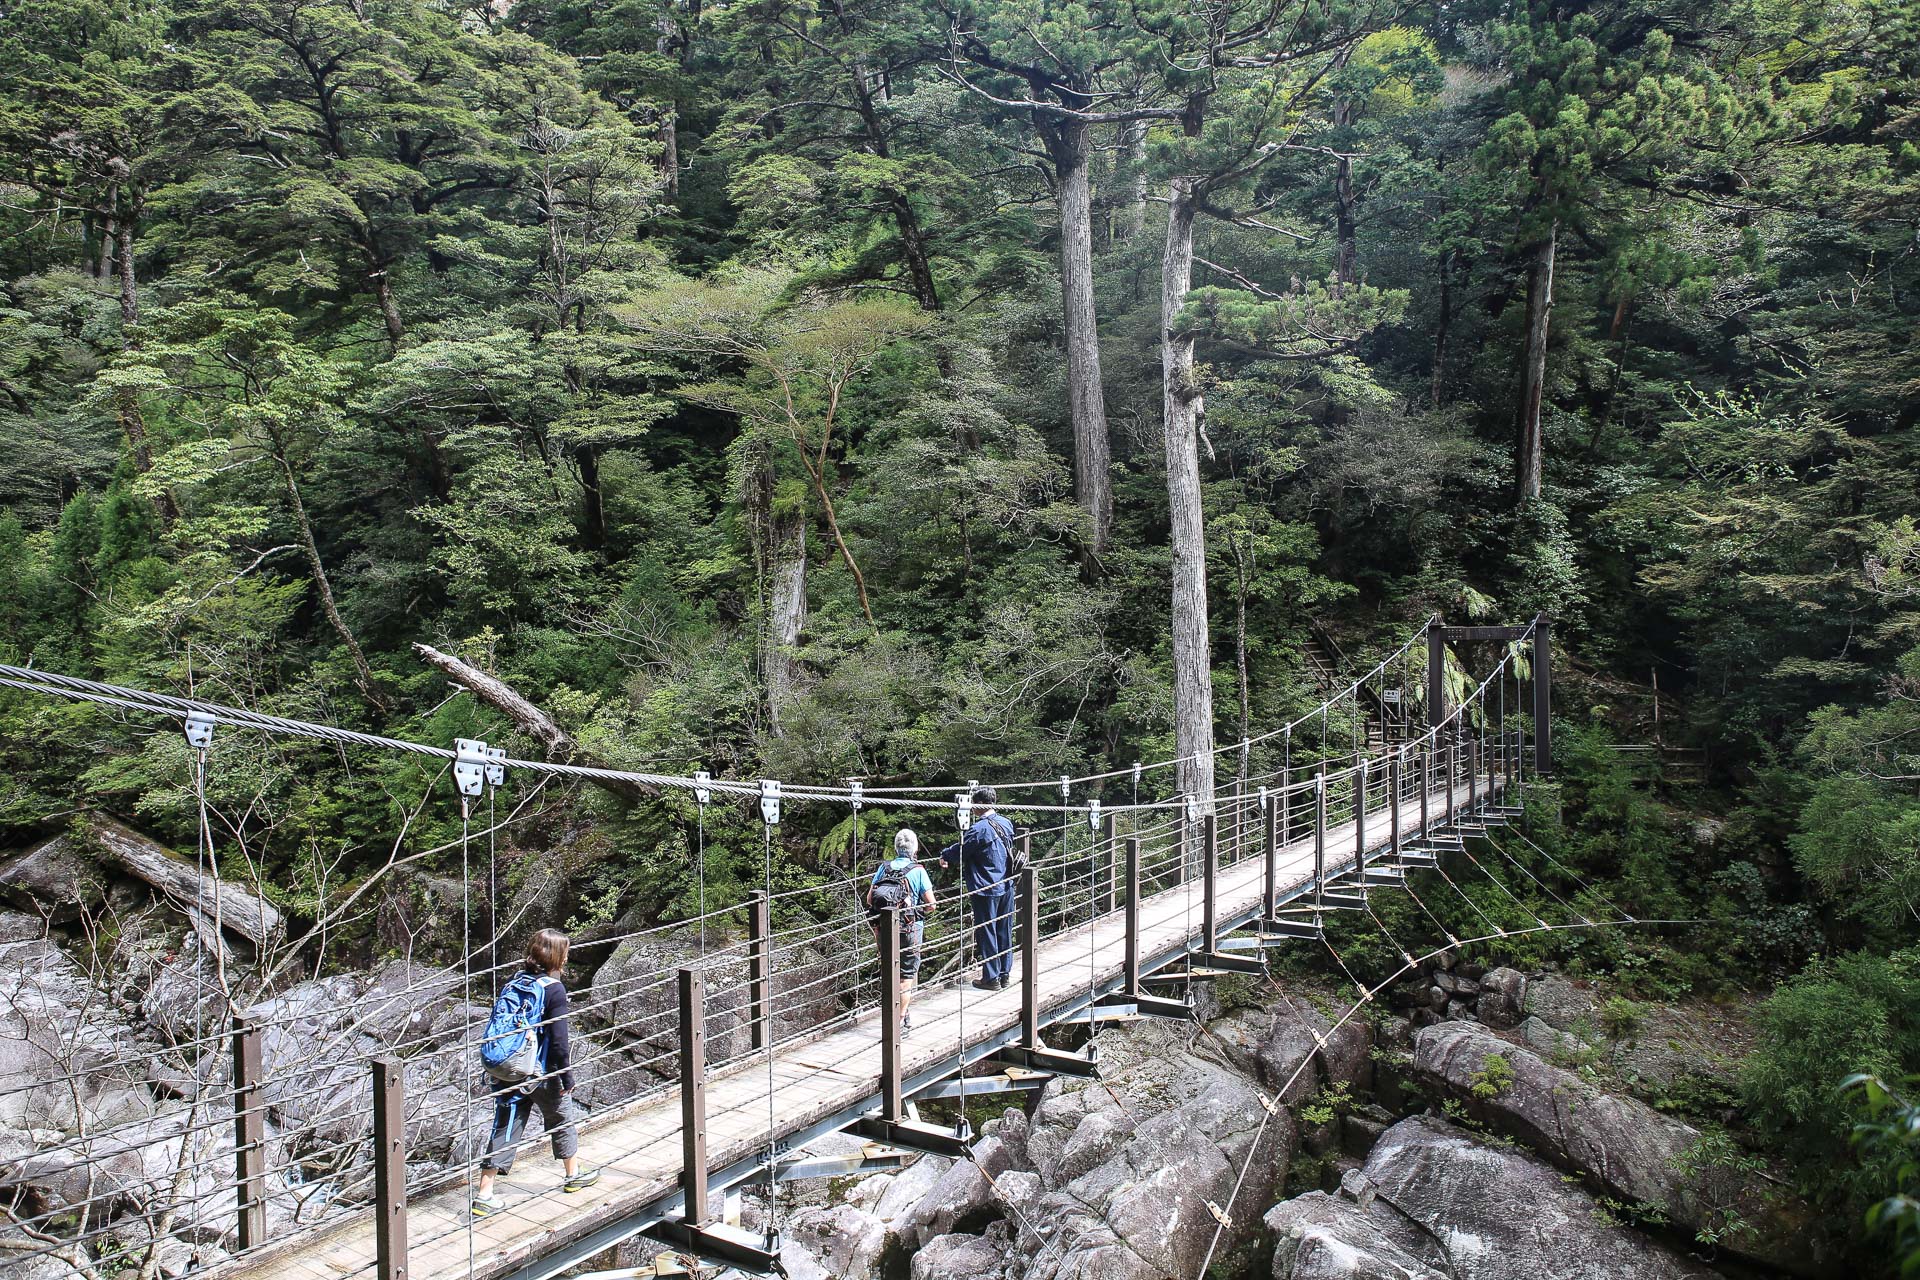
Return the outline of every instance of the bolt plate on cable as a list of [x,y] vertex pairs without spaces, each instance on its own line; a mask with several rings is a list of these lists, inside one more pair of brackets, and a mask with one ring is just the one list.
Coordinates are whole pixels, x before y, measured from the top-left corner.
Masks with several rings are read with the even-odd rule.
[[183,728],[184,734],[189,746],[197,750],[205,750],[210,747],[213,737],[216,721],[210,714],[194,711],[187,715]]
[[485,767],[486,779],[489,786],[497,788],[505,783],[507,753],[505,747],[484,747],[484,753],[487,762]]
[[770,826],[779,824],[781,817],[781,784],[778,780],[762,779],[760,783],[760,808],[764,823]]
[[1093,832],[1098,833],[1101,824],[1102,810],[1101,800],[1095,798],[1090,801],[1087,818],[1089,827]]
[[453,769],[454,778],[460,794],[471,797],[481,795],[484,786],[487,761],[487,744],[481,740],[460,738],[455,741],[456,754]]
[[694,796],[698,805],[703,806],[707,805],[711,799],[711,775],[709,771],[701,770],[695,772],[693,776],[695,784],[693,788]]

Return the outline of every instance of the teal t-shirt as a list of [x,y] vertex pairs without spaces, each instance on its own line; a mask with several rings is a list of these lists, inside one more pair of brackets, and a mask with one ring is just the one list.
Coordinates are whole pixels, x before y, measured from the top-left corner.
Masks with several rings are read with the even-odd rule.
[[900,871],[910,866],[912,870],[906,874],[906,883],[910,899],[915,903],[932,894],[933,888],[930,877],[927,872],[910,858],[897,857],[877,868],[870,884],[878,884],[889,866]]

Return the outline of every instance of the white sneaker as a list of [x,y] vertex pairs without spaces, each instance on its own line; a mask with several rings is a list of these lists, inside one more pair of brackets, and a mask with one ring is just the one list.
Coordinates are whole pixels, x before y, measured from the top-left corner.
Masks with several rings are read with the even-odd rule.
[[504,1207],[504,1202],[500,1194],[491,1192],[486,1194],[474,1194],[472,1198],[472,1212],[474,1217],[484,1217],[498,1211]]

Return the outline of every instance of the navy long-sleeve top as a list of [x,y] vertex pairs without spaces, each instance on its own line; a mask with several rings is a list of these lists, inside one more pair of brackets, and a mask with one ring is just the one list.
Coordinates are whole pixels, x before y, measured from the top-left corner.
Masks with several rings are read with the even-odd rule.
[[545,979],[545,1000],[543,1022],[539,1030],[539,1056],[544,1070],[563,1092],[572,1090],[575,1082],[571,1071],[569,1002],[567,990],[558,978]]
[[965,886],[971,892],[1003,884],[1009,875],[1008,860],[1015,834],[1012,822],[994,812],[983,815],[967,828],[960,840],[942,850],[941,857],[943,864],[951,863],[957,855],[960,862]]

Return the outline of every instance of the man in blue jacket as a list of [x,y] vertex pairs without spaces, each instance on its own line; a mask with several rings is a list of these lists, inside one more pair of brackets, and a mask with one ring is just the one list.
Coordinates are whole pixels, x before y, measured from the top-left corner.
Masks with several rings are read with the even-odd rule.
[[997,796],[992,787],[979,787],[971,795],[972,804],[981,812],[959,841],[941,850],[941,866],[948,869],[957,858],[973,914],[975,948],[982,961],[982,977],[972,984],[978,989],[996,991],[1008,986],[1012,960],[1012,922],[1015,906],[1015,888],[1009,872],[1015,835],[1013,824],[993,811]]

